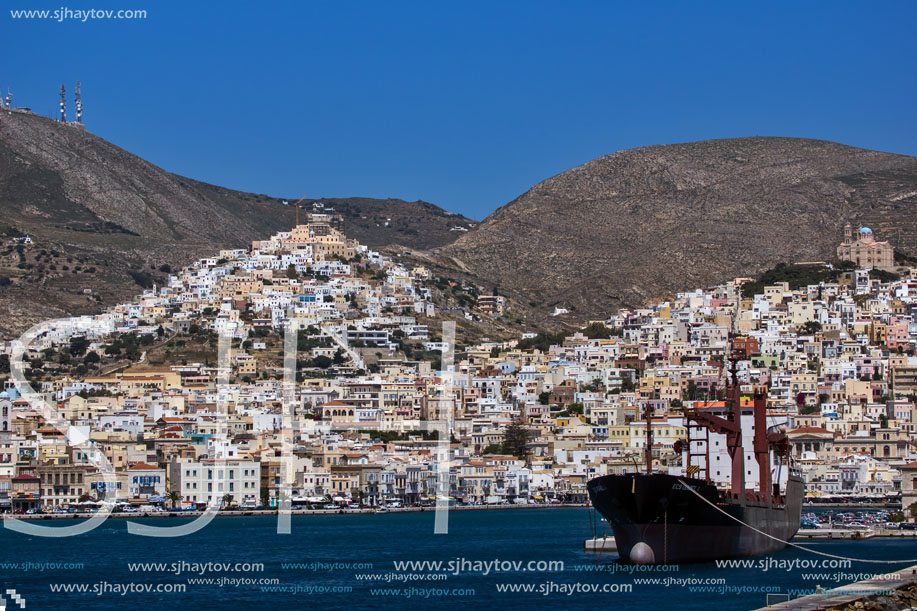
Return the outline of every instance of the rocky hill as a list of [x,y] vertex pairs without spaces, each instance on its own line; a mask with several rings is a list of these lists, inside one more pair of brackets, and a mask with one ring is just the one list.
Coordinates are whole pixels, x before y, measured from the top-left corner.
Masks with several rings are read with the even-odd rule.
[[547,315],[558,305],[573,309],[570,320],[603,315],[621,306],[637,306],[682,290],[719,283],[738,276],[751,275],[782,261],[830,260],[842,238],[844,222],[870,226],[878,237],[909,253],[917,253],[917,158],[854,148],[831,142],[801,139],[756,137],[645,147],[606,155],[539,183],[512,202],[498,209],[476,228],[440,251],[457,267],[527,305],[544,321],[563,322]]
[[[0,301],[5,316],[0,319],[0,338],[7,338],[43,318],[92,311],[137,293],[142,285],[164,280],[168,267],[179,267],[200,256],[211,254],[220,248],[241,247],[253,240],[294,225],[294,209],[278,198],[225,189],[172,174],[84,130],[29,113],[3,111],[0,115]],[[305,201],[304,206],[318,201],[344,215],[347,234],[374,247],[396,245],[422,249],[446,245],[476,223],[462,216],[454,215],[428,203],[385,199],[352,198]],[[34,244],[19,247],[12,239],[29,233]]]

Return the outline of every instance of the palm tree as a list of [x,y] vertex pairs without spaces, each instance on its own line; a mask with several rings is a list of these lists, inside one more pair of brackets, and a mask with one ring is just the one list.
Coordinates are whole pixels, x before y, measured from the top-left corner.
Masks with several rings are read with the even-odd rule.
[[222,499],[222,504],[228,507],[230,506],[234,499],[233,495],[228,493],[223,495]]
[[176,505],[182,500],[182,495],[175,491],[170,491],[166,496],[171,505],[172,509],[174,509]]

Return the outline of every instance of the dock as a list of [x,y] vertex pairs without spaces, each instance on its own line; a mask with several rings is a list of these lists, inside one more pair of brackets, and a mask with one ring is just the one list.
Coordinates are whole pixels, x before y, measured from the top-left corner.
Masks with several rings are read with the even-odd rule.
[[756,611],[805,611],[863,609],[872,608],[863,602],[873,597],[880,597],[893,605],[889,607],[878,602],[875,608],[911,608],[917,599],[917,565],[866,580],[836,588],[827,589],[823,592],[763,607]]
[[[819,540],[865,540],[873,538],[917,538],[917,530],[877,529],[864,530],[856,529],[829,528],[820,529],[800,529],[794,537],[792,541]],[[594,552],[617,552],[617,547],[613,536],[590,538],[584,541],[584,550]]]
[[872,538],[912,538],[917,537],[917,530],[906,530],[878,528],[865,530],[861,529],[827,528],[818,528],[816,529],[800,529],[795,536],[793,540],[829,540],[833,539],[860,540],[864,540]]
[[825,529],[818,528],[816,529],[800,529],[792,540],[804,539],[813,540],[851,540],[868,539],[878,536],[882,536],[877,531],[871,530],[841,529],[839,528]]

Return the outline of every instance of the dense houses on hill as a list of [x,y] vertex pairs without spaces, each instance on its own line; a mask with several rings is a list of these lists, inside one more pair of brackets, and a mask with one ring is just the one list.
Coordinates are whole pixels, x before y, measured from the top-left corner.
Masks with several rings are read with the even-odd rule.
[[[720,411],[730,356],[744,395],[767,388],[769,426],[787,430],[793,460],[805,473],[809,498],[846,497],[903,498],[906,507],[917,500],[917,355],[917,269],[894,267],[883,250],[841,270],[818,265],[821,280],[808,284],[787,280],[756,286],[748,278],[685,293],[651,307],[623,310],[568,334],[525,334],[521,339],[460,346],[449,368],[451,347],[432,325],[438,309],[432,289],[437,281],[426,268],[404,266],[345,237],[335,216],[315,213],[304,224],[243,249],[223,251],[171,275],[169,282],[101,315],[53,322],[29,340],[24,362],[38,370],[37,360],[77,358],[84,366],[53,377],[28,373],[35,395],[7,379],[0,400],[0,511],[25,511],[93,505],[104,497],[125,504],[200,507],[213,500],[234,507],[277,506],[288,484],[294,505],[349,502],[367,505],[433,502],[445,477],[451,498],[460,503],[586,501],[585,482],[598,475],[646,469],[646,413],[652,414],[652,468],[685,475],[686,408]],[[508,304],[502,296],[477,295],[469,299],[465,317],[499,315]],[[227,346],[225,358],[189,358],[176,346],[199,336],[215,355],[218,344]],[[708,475],[726,485],[725,446],[712,436]],[[102,372],[85,365],[125,350],[136,359],[131,367]],[[144,349],[169,341],[178,361],[149,363]],[[876,249],[871,231],[844,241],[854,255]],[[72,442],[75,437],[90,439],[96,450]],[[70,422],[66,435],[54,417]]]

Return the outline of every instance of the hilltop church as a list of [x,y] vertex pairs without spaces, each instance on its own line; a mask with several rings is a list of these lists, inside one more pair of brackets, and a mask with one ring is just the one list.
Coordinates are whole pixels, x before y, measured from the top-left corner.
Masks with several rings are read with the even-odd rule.
[[877,242],[872,231],[869,227],[861,227],[858,232],[856,240],[853,239],[851,223],[845,224],[844,241],[837,249],[837,257],[841,260],[848,260],[856,263],[857,267],[866,268],[874,268],[891,271],[895,268],[894,255],[894,249],[887,241]]

